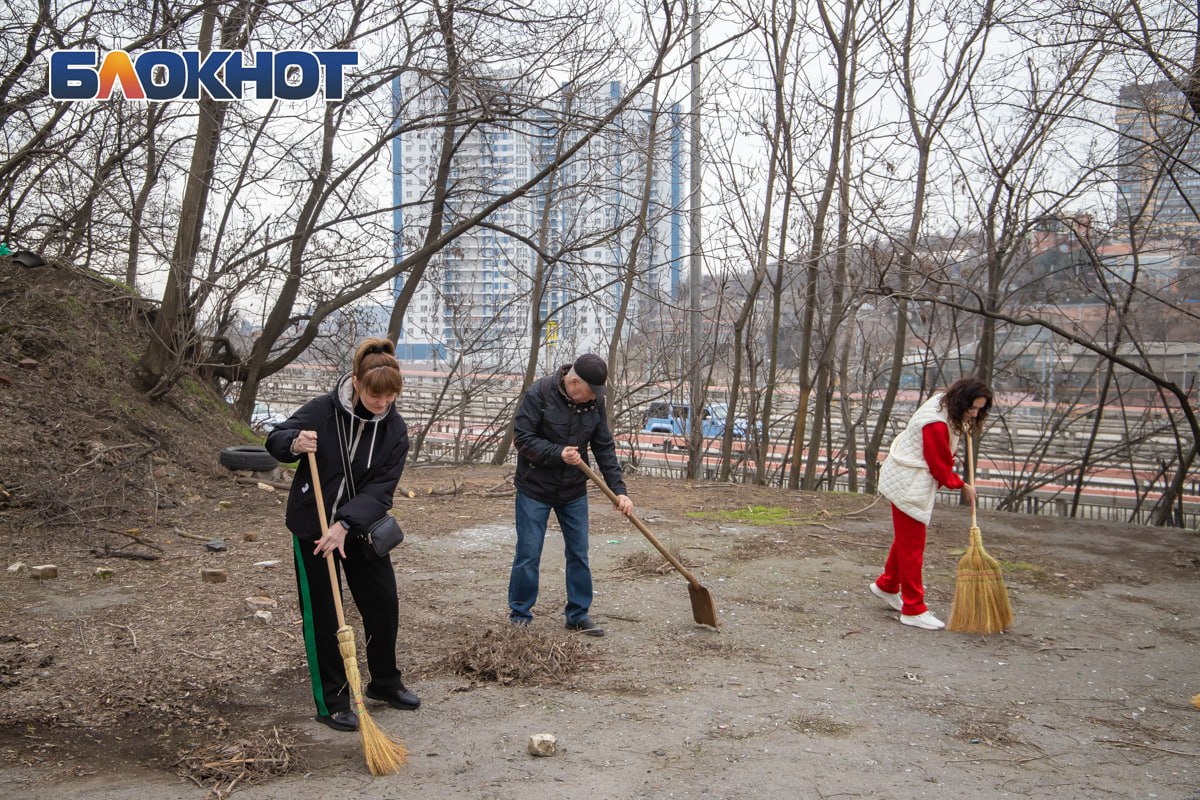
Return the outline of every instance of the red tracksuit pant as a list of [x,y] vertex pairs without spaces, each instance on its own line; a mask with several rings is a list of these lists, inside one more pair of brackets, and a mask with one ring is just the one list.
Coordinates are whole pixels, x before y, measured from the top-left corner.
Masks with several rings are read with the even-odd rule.
[[926,542],[927,526],[901,511],[893,503],[892,510],[894,537],[883,573],[877,578],[876,583],[881,590],[888,593],[900,592],[903,602],[902,615],[920,615],[926,611],[922,578],[923,556]]

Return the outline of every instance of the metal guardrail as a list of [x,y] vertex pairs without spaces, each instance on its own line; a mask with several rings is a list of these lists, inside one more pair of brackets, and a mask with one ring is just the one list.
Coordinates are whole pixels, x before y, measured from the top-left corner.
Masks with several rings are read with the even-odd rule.
[[[1112,497],[1103,499],[1085,494],[1077,507],[1075,519],[1095,520],[1138,525],[1150,525],[1153,503],[1144,503],[1138,508],[1131,499]],[[1041,496],[1034,494],[1021,499],[1018,503],[1018,508],[1006,512],[1038,516],[1069,518],[1071,503],[1069,499],[1058,496]],[[638,474],[651,476],[681,479],[685,478],[685,468],[681,467],[653,465],[642,465],[637,468]],[[1184,505],[1181,519],[1177,520],[1178,526],[1188,530],[1200,530],[1200,507],[1193,503]],[[991,494],[981,491],[978,496],[980,507],[994,511],[1003,499],[1002,495]],[[938,492],[937,503],[945,505],[958,505],[961,499],[958,492]],[[844,481],[837,481],[834,485],[834,491],[849,492],[849,485]],[[705,478],[715,479],[714,469]]]
[[[1139,507],[1132,498],[1083,494],[1074,519],[1094,520],[1137,525],[1150,525],[1153,503],[1142,503]],[[1048,491],[1036,491],[1018,501],[1017,508],[1008,512],[1037,516],[1069,518],[1071,500],[1059,493]],[[635,466],[636,474],[654,477],[681,480],[686,479],[686,464],[651,462],[644,459]],[[428,439],[425,443],[423,458],[434,461],[458,459],[463,447],[447,441]],[[1200,499],[1184,503],[1182,518],[1177,521],[1177,526],[1190,530],[1200,530]],[[981,488],[978,497],[979,507],[994,511],[1005,496]],[[960,504],[959,492],[940,491],[936,497],[939,504],[953,506]],[[744,461],[739,469],[732,472],[739,482],[747,482],[751,479],[752,465]],[[833,485],[833,491],[849,492],[849,483],[840,478]],[[712,481],[717,479],[717,468],[707,467],[704,479]],[[510,455],[507,463],[515,464],[515,455]]]

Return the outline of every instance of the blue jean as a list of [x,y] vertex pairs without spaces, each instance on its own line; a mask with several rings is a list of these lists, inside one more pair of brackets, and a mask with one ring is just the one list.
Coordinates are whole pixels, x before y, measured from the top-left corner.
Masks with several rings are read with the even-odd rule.
[[575,624],[587,619],[593,595],[592,580],[588,559],[588,507],[586,495],[563,504],[548,504],[532,498],[517,491],[515,504],[517,543],[510,578],[508,597],[511,621],[528,623],[532,618],[532,610],[538,595],[540,562],[550,511],[554,510],[564,538],[567,603],[565,607],[566,623]]

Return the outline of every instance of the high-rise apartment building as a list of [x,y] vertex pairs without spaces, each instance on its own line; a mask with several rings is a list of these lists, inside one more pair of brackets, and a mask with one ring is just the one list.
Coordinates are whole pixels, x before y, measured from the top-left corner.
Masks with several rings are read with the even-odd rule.
[[[539,318],[547,322],[542,334],[549,358],[607,348],[625,287],[624,276],[632,255],[636,276],[627,313],[633,321],[679,291],[682,260],[684,183],[683,178],[682,120],[676,107],[657,114],[649,204],[641,214],[652,116],[649,109],[635,107],[622,113],[543,181],[499,208],[432,257],[421,286],[408,307],[397,349],[405,360],[445,359],[458,354],[479,365],[520,363],[529,351],[533,289],[540,288]],[[444,231],[518,188],[582,140],[581,120],[602,118],[621,99],[622,86],[613,81],[603,91],[581,94],[563,86],[559,107],[521,119],[463,129],[453,156]],[[419,248],[427,231],[443,129],[409,127],[393,141],[394,222],[396,257],[401,259]],[[443,94],[415,84],[396,85],[397,108],[410,117],[439,114]]]
[[1194,235],[1200,232],[1200,135],[1196,135],[1191,112],[1182,93],[1168,82],[1126,85],[1119,92],[1116,125],[1120,136],[1118,144],[1118,210],[1121,218],[1135,222],[1144,233],[1151,235]]

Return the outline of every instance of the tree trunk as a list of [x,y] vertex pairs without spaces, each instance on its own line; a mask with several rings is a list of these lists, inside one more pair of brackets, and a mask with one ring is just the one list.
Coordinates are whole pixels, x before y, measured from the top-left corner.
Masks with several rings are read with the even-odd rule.
[[[722,437],[719,480],[729,481],[734,427],[740,392],[742,364],[742,349],[758,298],[759,292],[767,274],[767,264],[771,239],[772,212],[776,185],[783,146],[783,136],[788,109],[785,102],[785,94],[790,51],[796,24],[796,8],[791,5],[781,38],[773,26],[764,39],[768,48],[775,48],[772,58],[774,117],[768,151],[768,171],[763,193],[763,212],[756,244],[754,274],[742,308],[734,323],[733,370],[729,383],[729,393],[726,410],[726,423]],[[692,429],[700,428],[700,408],[692,407]]]
[[810,373],[810,352],[813,345],[820,263],[824,240],[826,221],[840,167],[842,139],[842,128],[844,124],[849,73],[847,37],[852,35],[856,13],[853,0],[844,0],[841,28],[835,32],[823,0],[818,6],[827,36],[835,51],[837,62],[836,94],[832,114],[832,129],[830,139],[830,156],[824,172],[824,182],[816,208],[809,252],[805,260],[805,308],[802,316],[799,373],[799,397],[793,434],[793,448],[787,486],[794,490],[800,488],[809,399],[812,391],[812,377]]
[[147,108],[146,123],[146,160],[143,180],[130,209],[130,227],[125,278],[126,285],[132,288],[136,288],[139,271],[138,265],[142,235],[142,222],[149,198],[159,178],[157,126],[162,117],[164,104],[152,104]]
[[[195,323],[198,310],[193,303],[191,289],[222,128],[228,104],[206,97],[199,99],[196,138],[180,207],[180,219],[161,305],[155,318],[149,345],[134,368],[134,385],[153,399],[164,396],[189,367],[197,342]],[[220,44],[223,49],[242,49],[262,8],[252,0],[237,0],[221,28]],[[211,50],[218,19],[216,5],[204,8],[198,45],[204,54]]]
[[[827,418],[838,336],[845,315],[844,296],[849,273],[848,262],[849,241],[851,161],[855,107],[855,87],[857,68],[857,37],[850,33],[848,77],[846,83],[845,121],[842,131],[843,140],[841,157],[840,178],[838,184],[838,221],[835,274],[832,287],[828,326],[817,368],[818,386],[813,409],[814,426],[808,445],[808,457],[803,478],[803,489],[815,489],[817,468],[821,459],[822,445],[820,420]],[[851,31],[854,25],[853,19],[850,24]]]
[[[545,189],[545,197],[538,229],[538,250],[530,287],[530,310],[529,351],[523,375],[521,389],[517,403],[518,409],[530,387],[537,377],[543,332],[547,319],[552,313],[543,318],[542,309],[546,286],[554,265],[548,263],[545,256],[549,245],[551,219],[556,200],[557,180],[558,176],[556,172],[549,177]],[[492,461],[493,465],[502,465],[507,459],[513,443],[515,417],[509,422],[504,435],[498,445]],[[555,153],[561,153],[566,135],[565,126],[560,126],[556,134]],[[569,105],[571,95],[568,93],[566,101]]]
[[[198,121],[191,162],[180,206],[180,219],[162,301],[154,322],[150,342],[134,369],[134,385],[154,399],[167,393],[185,370],[189,354],[195,345],[195,309],[191,304],[190,291],[220,135],[227,105],[203,96],[197,103]],[[206,54],[211,48],[217,21],[217,7],[205,8],[202,18],[199,48]]]

